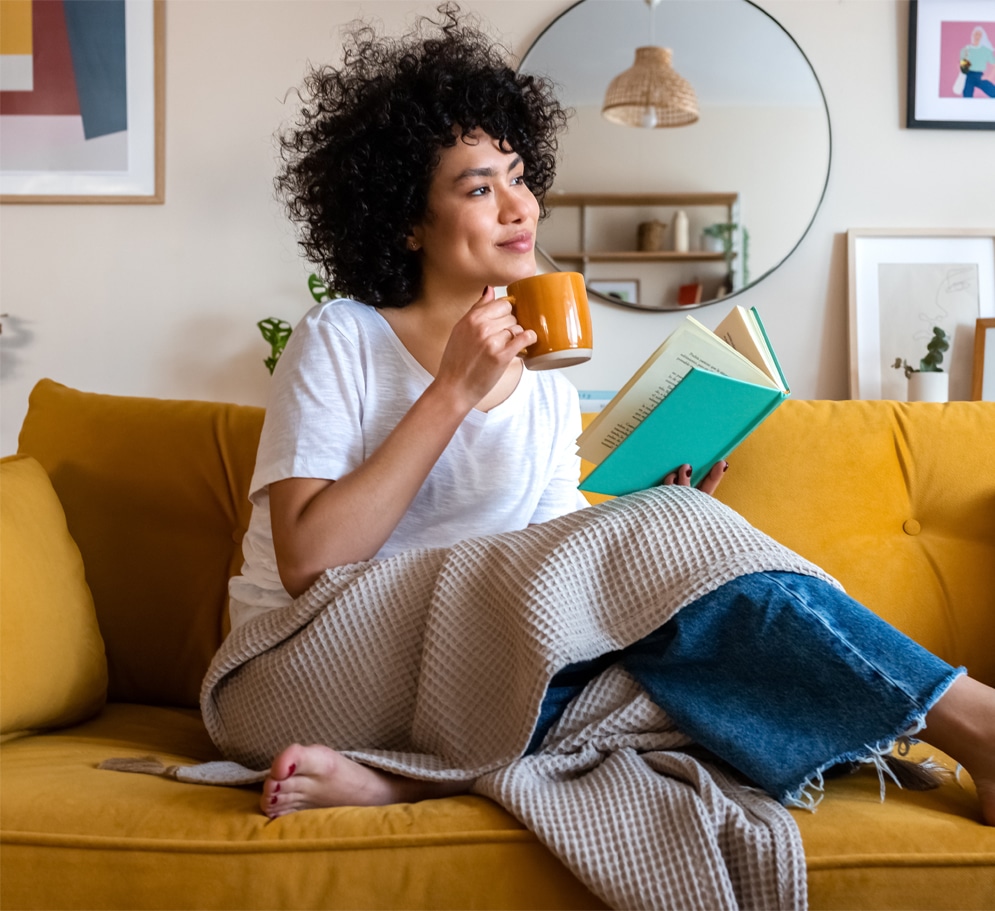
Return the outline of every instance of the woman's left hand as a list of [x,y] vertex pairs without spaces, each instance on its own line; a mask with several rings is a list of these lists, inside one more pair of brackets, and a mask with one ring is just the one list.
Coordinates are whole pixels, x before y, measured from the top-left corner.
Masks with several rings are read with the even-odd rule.
[[[715,492],[728,468],[728,462],[722,460],[714,465],[702,481],[697,485],[697,489],[710,495]],[[692,473],[691,465],[682,465],[679,469],[668,474],[663,481],[664,485],[690,486],[690,480]]]

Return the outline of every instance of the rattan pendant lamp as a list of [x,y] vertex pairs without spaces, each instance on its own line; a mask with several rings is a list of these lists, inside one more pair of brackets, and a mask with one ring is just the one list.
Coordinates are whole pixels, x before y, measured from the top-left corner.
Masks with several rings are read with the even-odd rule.
[[650,45],[636,48],[634,65],[613,79],[607,88],[601,115],[613,123],[634,127],[657,128],[690,125],[699,119],[697,98],[691,85],[672,68],[672,50],[653,45],[653,9],[660,0],[645,0],[650,9]]

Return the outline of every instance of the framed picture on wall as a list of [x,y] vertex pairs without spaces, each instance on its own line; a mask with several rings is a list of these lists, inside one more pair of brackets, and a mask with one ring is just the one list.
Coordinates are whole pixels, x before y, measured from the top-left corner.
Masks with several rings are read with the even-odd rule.
[[610,280],[590,280],[587,284],[589,290],[622,303],[635,304],[639,302],[639,281],[635,279],[612,279]]
[[954,401],[971,399],[975,325],[979,318],[995,318],[995,228],[989,229],[851,229],[848,234],[850,398],[906,400],[906,380],[903,370],[892,368],[898,358],[916,364],[926,353],[926,346],[937,325],[950,336],[950,347],[944,357],[943,369],[949,374],[949,398]]
[[908,53],[907,126],[911,128],[973,129],[995,129],[995,0],[911,0],[909,11]]
[[977,320],[975,333],[972,400],[995,401],[995,318],[982,318]]
[[0,203],[161,203],[164,199],[164,0],[125,0],[119,3],[86,3],[70,0],[0,4],[4,40],[0,64],[0,127],[4,136],[0,152]]

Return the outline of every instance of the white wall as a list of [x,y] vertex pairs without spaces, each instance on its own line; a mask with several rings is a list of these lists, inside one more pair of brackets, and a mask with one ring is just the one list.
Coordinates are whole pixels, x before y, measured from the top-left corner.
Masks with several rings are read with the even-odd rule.
[[[273,133],[284,115],[283,96],[299,80],[306,60],[321,62],[337,57],[337,27],[358,15],[373,16],[395,31],[416,11],[430,11],[436,4],[422,0],[169,0],[167,7],[166,204],[161,206],[91,206],[7,205],[0,208],[0,310],[9,314],[0,341],[0,453],[13,452],[32,384],[46,376],[86,391],[263,403],[268,377],[262,361],[267,352],[254,323],[270,314],[294,321],[307,309],[306,268],[297,256],[294,240],[272,195]],[[896,0],[760,0],[804,48],[822,82],[832,117],[835,158],[826,200],[807,238],[783,267],[737,301],[759,305],[797,397],[843,398],[847,393],[846,261],[845,232],[848,227],[984,227],[994,221],[992,199],[982,200],[983,176],[969,162],[993,158],[995,135],[982,131],[909,131],[903,128],[907,3]],[[596,306],[597,359],[569,373],[582,388],[618,388],[635,362],[672,328],[679,316],[632,312]],[[567,4],[565,0],[467,0],[519,54]],[[712,326],[728,309],[720,305],[696,312]]]

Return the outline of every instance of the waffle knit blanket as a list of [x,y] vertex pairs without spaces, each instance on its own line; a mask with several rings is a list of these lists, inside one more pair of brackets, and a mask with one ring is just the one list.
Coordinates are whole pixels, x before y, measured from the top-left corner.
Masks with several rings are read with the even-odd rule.
[[515,815],[591,890],[613,908],[804,908],[806,901],[805,863],[799,835],[789,812],[718,761],[695,749],[628,674],[614,666],[590,683],[547,736],[539,751],[524,757],[551,676],[568,664],[622,648],[656,629],[685,604],[748,572],[785,570],[828,578],[822,571],[760,532],[713,498],[688,488],[663,487],[624,497],[528,529],[328,570],[294,604],[255,619],[231,633],[214,660],[202,688],[202,711],[211,736],[226,758],[251,769],[267,769],[275,755],[292,743],[323,743],[369,765],[426,780],[464,780]]

